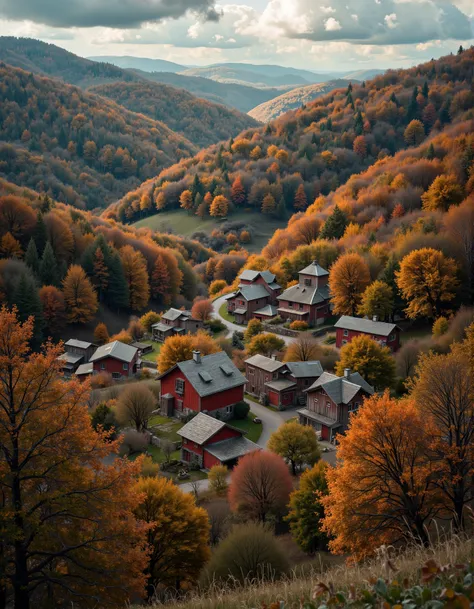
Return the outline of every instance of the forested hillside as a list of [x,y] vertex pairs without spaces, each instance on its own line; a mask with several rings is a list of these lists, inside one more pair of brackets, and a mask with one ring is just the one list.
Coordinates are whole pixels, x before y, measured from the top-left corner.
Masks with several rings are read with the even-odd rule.
[[158,177],[148,181],[106,212],[106,216],[131,221],[143,215],[140,202],[144,196],[154,201],[149,213],[181,206],[198,215],[232,216],[232,209],[250,209],[282,217],[290,213],[304,211],[321,195],[328,195],[352,176],[402,149],[419,145],[442,131],[447,125],[472,118],[474,99],[472,83],[474,72],[474,48],[455,56],[448,56],[408,70],[390,71],[363,86],[356,85],[334,91],[299,110],[292,112],[262,128],[246,131],[223,146],[214,146],[161,172]]
[[62,79],[64,82],[86,88],[91,85],[118,81],[129,82],[141,80],[139,76],[109,63],[97,62],[82,58],[55,45],[28,38],[20,38],[0,36],[0,60],[10,65],[35,73]]
[[124,228],[94,215],[54,201],[48,197],[0,179],[0,297],[3,302],[18,307],[21,318],[26,319],[28,315],[35,315],[35,337],[39,344],[41,337],[50,335],[61,336],[67,324],[92,324],[88,333],[92,332],[99,307],[125,316],[155,305],[189,305],[199,292],[199,282],[192,269],[195,264],[207,261],[214,253],[194,241],[170,235],[162,235],[143,229]]
[[208,146],[218,141],[226,140],[247,128],[257,126],[257,121],[247,115],[196,97],[183,90],[156,83],[143,81],[139,83],[117,83],[93,87],[91,91],[110,99],[134,112],[145,114],[151,118],[165,123],[169,128],[185,137],[197,146],[202,147]]
[[0,69],[0,121],[1,129],[0,152],[0,175],[15,183],[48,193],[51,197],[78,207],[101,207],[121,196],[144,180],[158,174],[160,169],[194,152],[195,148],[187,139],[174,133],[164,124],[129,111],[111,101],[54,80],[33,75],[19,69],[4,65]]
[[347,86],[347,82],[341,79],[337,80],[333,80],[323,83],[314,84],[296,88],[289,91],[252,109],[248,114],[255,119],[261,122],[266,123],[271,122],[287,112],[300,108],[302,106],[335,89]]

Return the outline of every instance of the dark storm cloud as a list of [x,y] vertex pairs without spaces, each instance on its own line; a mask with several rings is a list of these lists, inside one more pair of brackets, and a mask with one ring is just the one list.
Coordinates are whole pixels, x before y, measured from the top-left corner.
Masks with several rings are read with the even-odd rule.
[[80,27],[84,28],[99,26],[127,29],[140,26],[143,22],[153,22],[168,18],[178,18],[191,11],[200,14],[205,20],[216,21],[220,18],[215,8],[215,0],[0,0],[0,16],[12,20],[27,20],[55,27]]

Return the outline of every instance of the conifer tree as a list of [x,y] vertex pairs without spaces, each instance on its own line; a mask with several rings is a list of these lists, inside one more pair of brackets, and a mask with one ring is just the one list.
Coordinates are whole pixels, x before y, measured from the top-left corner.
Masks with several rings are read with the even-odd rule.
[[303,211],[306,209],[307,205],[307,199],[305,191],[304,186],[303,184],[300,184],[295,194],[294,201],[294,208],[298,211]]
[[106,299],[109,306],[119,309],[128,308],[129,304],[129,290],[120,258],[117,252],[113,250],[108,257],[109,280]]
[[25,262],[30,269],[37,275],[39,271],[40,262],[37,249],[36,244],[33,238],[31,238],[28,245],[25,256]]
[[158,255],[155,262],[151,277],[151,293],[154,300],[160,301],[164,304],[169,304],[171,300],[170,291],[171,284],[170,283],[170,275],[166,264],[162,256]]
[[59,278],[58,266],[51,243],[48,241],[45,246],[41,260],[39,269],[42,285],[57,285]]
[[97,248],[94,255],[93,268],[93,284],[96,288],[98,292],[99,301],[102,301],[103,296],[107,289],[109,280],[109,270],[107,267],[103,251],[99,248]]
[[338,239],[343,236],[348,223],[347,218],[343,211],[336,204],[331,215],[326,220],[320,233],[320,239]]
[[15,294],[15,304],[18,310],[18,319],[24,323],[31,315],[33,318],[33,333],[31,341],[33,348],[38,348],[42,342],[44,323],[42,306],[36,285],[33,279],[25,273],[22,273]]
[[361,135],[363,132],[363,119],[360,109],[356,114],[354,122],[354,128],[356,135]]
[[43,254],[44,249],[48,240],[47,231],[42,212],[38,211],[37,216],[37,221],[33,237],[35,241],[39,257]]

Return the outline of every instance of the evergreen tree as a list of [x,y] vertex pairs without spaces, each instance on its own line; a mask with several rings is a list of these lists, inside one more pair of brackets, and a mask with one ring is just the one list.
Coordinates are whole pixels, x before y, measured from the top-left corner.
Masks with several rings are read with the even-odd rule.
[[333,129],[332,119],[330,118],[328,118],[326,125],[328,131],[332,131]]
[[433,144],[431,142],[427,152],[427,159],[432,160],[435,158],[435,152]]
[[402,312],[406,304],[402,298],[396,279],[396,272],[400,270],[400,265],[396,257],[392,253],[389,257],[382,273],[379,278],[391,288],[393,293],[393,308],[392,319],[394,314]]
[[346,216],[342,210],[336,205],[335,206],[333,212],[327,219],[320,233],[320,239],[337,239],[341,238],[344,234],[348,222]]
[[38,291],[35,282],[32,277],[28,276],[26,273],[22,273],[15,294],[15,304],[18,310],[18,319],[23,322],[27,320],[31,315],[34,319],[33,334],[31,342],[34,350],[40,347],[43,337],[43,333],[44,323],[42,306]]
[[119,309],[128,308],[129,304],[129,290],[122,266],[121,259],[117,252],[112,250],[106,260],[109,273],[109,277],[107,291],[105,298],[107,304],[115,309]]
[[355,117],[354,128],[356,135],[361,135],[363,132],[363,118],[361,113],[359,109]]
[[347,88],[346,94],[347,96],[352,92],[353,88],[352,83],[350,82]]
[[48,241],[44,249],[40,264],[39,271],[42,285],[58,285],[59,277],[58,265],[50,242]]
[[447,99],[443,104],[441,107],[440,111],[439,116],[441,123],[446,124],[450,123],[451,121],[450,108],[451,104],[451,100]]
[[43,214],[39,211],[37,214],[37,221],[33,237],[37,248],[38,255],[40,256],[42,255],[48,239],[47,231],[43,216]]
[[28,245],[25,256],[25,262],[30,269],[37,275],[39,271],[39,267],[40,263],[35,241],[31,238]]
[[398,108],[400,104],[399,101],[394,92],[392,92],[390,99],[390,101],[394,103]]
[[202,184],[198,175],[199,174],[195,174],[192,186],[191,188],[192,200],[195,201],[197,194],[204,195],[204,188]]
[[346,99],[346,105],[352,105],[350,106],[354,109],[355,108],[352,94],[350,91]]
[[171,299],[170,290],[171,284],[169,270],[162,255],[158,255],[155,262],[151,277],[151,281],[150,285],[152,298],[155,300],[159,300],[165,304],[169,304]]
[[407,113],[407,118],[408,122],[418,118],[419,110],[417,98],[419,93],[417,85],[416,87],[415,85],[412,95],[408,108]]
[[464,49],[462,45],[461,44],[458,50],[457,54],[460,55],[464,52]]
[[287,216],[287,213],[284,199],[281,197],[279,201],[277,206],[276,213],[279,219],[286,220]]
[[422,95],[426,98],[424,99],[428,99],[429,93],[429,88],[428,83],[429,82],[425,81],[422,90]]

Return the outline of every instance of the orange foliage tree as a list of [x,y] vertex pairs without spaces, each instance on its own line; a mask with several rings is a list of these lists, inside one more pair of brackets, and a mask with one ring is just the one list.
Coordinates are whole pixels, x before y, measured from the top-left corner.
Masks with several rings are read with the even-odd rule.
[[2,566],[2,592],[6,601],[19,608],[80,604],[85,607],[114,606],[143,592],[147,555],[144,550],[147,525],[135,518],[133,511],[140,499],[133,482],[141,466],[121,459],[108,466],[104,459],[119,449],[104,432],[95,432],[91,425],[87,404],[89,391],[87,384],[63,380],[58,359],[62,346],[46,345],[44,351],[32,354],[27,345],[32,336],[33,320],[20,324],[15,314],[3,308],[0,313],[0,473],[2,533],[2,555],[4,559]]
[[341,256],[334,264],[331,269],[329,280],[330,289],[334,308],[334,313],[342,315],[350,315],[355,316],[357,309],[361,302],[363,293],[370,282],[370,272],[367,264],[359,254],[355,253],[348,253]]
[[69,269],[67,274],[63,282],[63,292],[67,307],[67,311],[68,321],[72,323],[86,323],[93,318],[98,309],[97,297],[91,283],[82,268],[77,265],[72,265]]
[[105,344],[109,342],[110,338],[107,327],[105,323],[101,322],[96,327],[94,331],[94,339],[97,344],[101,345]]
[[161,349],[157,359],[158,370],[162,374],[179,362],[192,359],[194,350],[199,350],[202,356],[221,351],[220,347],[214,339],[203,331],[199,331],[194,335],[177,335],[168,337],[165,341]]
[[191,310],[193,318],[203,321],[207,321],[212,318],[213,310],[212,300],[200,298],[195,301]]
[[288,503],[290,493],[292,489],[292,481],[285,461],[279,456],[273,453],[265,451],[256,451],[246,455],[240,459],[233,472],[229,488],[228,497],[232,511],[243,513],[251,518],[265,522],[269,514],[280,514],[285,508]]
[[150,291],[146,261],[141,252],[136,251],[132,246],[128,245],[120,248],[120,256],[125,278],[129,287],[130,309],[137,311],[143,309],[149,302]]
[[332,538],[328,546],[335,553],[351,553],[357,560],[373,554],[380,545],[416,539],[428,544],[427,526],[436,512],[435,491],[433,485],[426,438],[426,422],[413,400],[398,401],[390,398],[388,391],[384,395],[371,397],[352,417],[350,427],[345,436],[339,436],[338,463],[335,468],[329,468],[327,472],[329,495],[321,500],[325,510],[323,528]]
[[304,211],[307,206],[307,199],[305,191],[303,184],[300,184],[296,191],[294,199],[294,208],[298,211]]
[[43,316],[45,323],[45,329],[46,335],[56,335],[63,327],[66,321],[66,307],[64,295],[59,289],[54,286],[44,286],[39,290],[39,295],[43,309]]
[[210,207],[210,211],[209,212],[211,216],[216,217],[224,217],[227,215],[229,208],[229,202],[226,197],[222,195],[219,195],[214,198]]
[[235,179],[232,185],[231,190],[231,200],[234,205],[239,206],[243,206],[246,200],[246,193],[240,174]]

